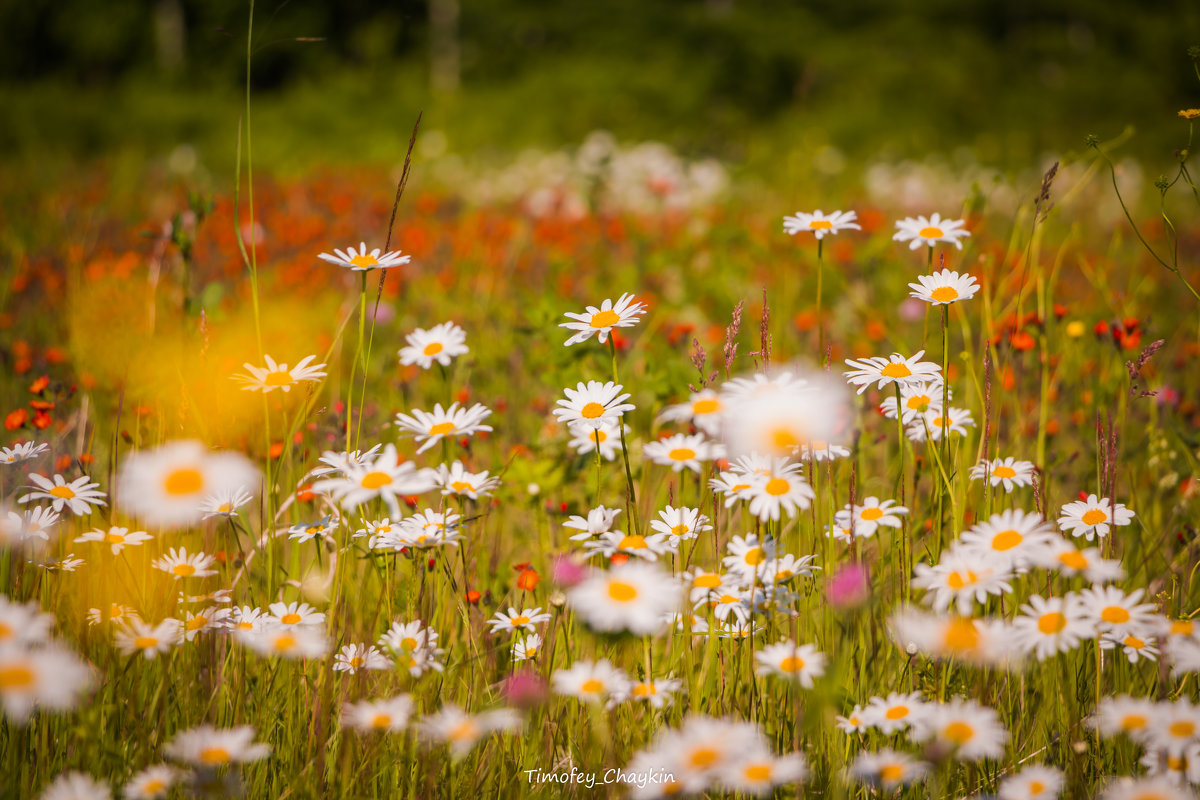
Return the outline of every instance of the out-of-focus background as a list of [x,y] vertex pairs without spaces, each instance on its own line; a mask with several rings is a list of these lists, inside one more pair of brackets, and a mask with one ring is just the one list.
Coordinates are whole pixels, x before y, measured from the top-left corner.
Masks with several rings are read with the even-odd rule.
[[[1181,144],[1174,111],[1200,103],[1188,47],[1200,41],[1200,2],[1164,0],[1139,6],[1083,0],[826,0],[820,3],[779,0],[586,0],[398,0],[258,2],[253,10],[250,81],[255,164],[284,174],[352,162],[394,163],[402,158],[416,113],[424,109],[422,154],[510,157],[528,147],[577,146],[592,130],[605,129],[622,142],[660,140],[690,158],[714,156],[757,175],[833,174],[873,161],[941,155],[1019,170],[1058,152],[1079,151],[1087,133],[1122,142],[1122,154],[1159,159]],[[0,52],[0,160],[7,164],[72,164],[120,154],[225,173],[233,168],[245,103],[250,6],[242,0],[61,0],[53,3],[5,1],[0,7]]]

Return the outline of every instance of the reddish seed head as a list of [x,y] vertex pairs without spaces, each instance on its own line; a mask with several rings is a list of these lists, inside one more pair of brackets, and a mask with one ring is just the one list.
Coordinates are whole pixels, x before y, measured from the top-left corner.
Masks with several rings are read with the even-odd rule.
[[1097,336],[1101,336],[1109,332],[1109,326],[1107,322],[1101,319],[1094,327],[1094,334]]
[[406,496],[404,499],[405,504],[411,508],[416,507],[420,499],[416,496]]

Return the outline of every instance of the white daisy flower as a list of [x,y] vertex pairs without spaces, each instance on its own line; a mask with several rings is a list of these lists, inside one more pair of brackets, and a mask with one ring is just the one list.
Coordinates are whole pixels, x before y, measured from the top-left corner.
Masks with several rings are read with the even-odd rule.
[[325,517],[310,523],[297,523],[288,529],[290,539],[302,544],[316,538],[332,541],[332,535],[341,526],[341,518],[336,515],[326,515]]
[[931,409],[927,411],[906,427],[906,435],[912,442],[922,442],[928,439],[932,441],[940,441],[944,435],[955,434],[966,436],[968,427],[974,427],[974,421],[971,412],[966,409],[951,407],[947,413],[943,413],[940,409]]
[[859,386],[858,394],[862,394],[871,384],[876,384],[876,388],[881,389],[893,383],[904,385],[940,380],[942,367],[933,362],[919,361],[926,351],[922,350],[907,359],[898,353],[894,353],[889,357],[871,357],[860,360],[847,359],[845,363],[853,369],[844,372],[847,382],[853,385]]
[[673,548],[677,548],[682,541],[694,539],[701,533],[713,530],[709,518],[700,513],[700,509],[683,507],[677,508],[669,505],[659,512],[659,519],[650,521],[651,529],[667,536],[669,545]]
[[220,517],[228,519],[237,516],[238,509],[253,499],[253,495],[242,487],[231,487],[222,491],[212,494],[201,503],[200,509],[203,513],[202,519],[208,519],[214,517]]
[[917,277],[918,282],[907,284],[914,291],[910,293],[910,297],[935,305],[947,305],[973,297],[980,289],[973,276],[965,273],[961,274],[943,268],[940,272]]
[[897,231],[892,240],[902,242],[911,241],[910,249],[915,250],[923,244],[932,247],[939,243],[954,244],[958,249],[962,249],[960,239],[972,235],[964,229],[965,220],[956,220],[942,219],[937,212],[930,217],[919,216],[915,218],[906,218],[896,222]]
[[929,765],[915,759],[910,755],[885,748],[875,752],[860,752],[848,768],[847,773],[851,780],[888,791],[922,780],[929,771]]
[[622,392],[623,386],[612,382],[593,381],[586,384],[580,382],[575,389],[565,388],[564,392],[567,399],[555,401],[560,408],[554,410],[553,414],[561,423],[580,423],[598,427],[606,424],[618,424],[624,412],[633,410],[635,405],[623,402],[631,395]]
[[217,570],[209,569],[216,561],[214,556],[198,553],[189,555],[185,547],[178,548],[171,548],[169,554],[153,561],[152,566],[173,576],[176,580],[189,577],[206,577],[218,574]]
[[167,792],[183,777],[180,771],[168,765],[158,764],[146,768],[133,775],[122,791],[122,797],[126,800],[152,800],[166,796]]
[[31,491],[17,499],[19,503],[26,503],[32,500],[45,499],[52,501],[51,505],[55,512],[61,512],[65,505],[76,516],[89,516],[94,506],[106,506],[105,493],[95,490],[100,484],[90,481],[89,476],[83,476],[67,483],[61,474],[55,474],[53,480],[36,473],[31,473],[28,478],[36,485],[28,487]]
[[422,369],[430,369],[435,361],[444,367],[449,366],[453,358],[468,353],[469,349],[465,344],[466,334],[464,330],[452,322],[446,322],[427,330],[419,328],[405,337],[408,345],[398,351],[400,364],[406,366],[415,364]]
[[650,442],[643,446],[643,455],[653,463],[670,467],[675,472],[680,472],[686,468],[698,474],[701,470],[703,462],[715,460],[723,456],[723,448],[719,444],[710,442],[701,434],[690,435],[676,434],[658,441]]
[[384,670],[393,667],[393,662],[389,657],[374,646],[354,643],[343,646],[334,657],[333,670],[356,675],[360,669],[373,670]]
[[972,700],[955,698],[946,703],[929,703],[910,729],[910,737],[917,742],[933,739],[953,750],[957,758],[974,762],[985,758],[997,759],[1003,756],[1008,734],[1000,721],[997,712]]
[[130,453],[124,461],[118,482],[118,492],[124,511],[138,517],[147,525],[165,528],[178,528],[192,525],[202,520],[205,514],[204,505],[212,495],[260,485],[259,470],[243,455],[234,451],[212,452],[198,440],[170,441],[160,447]]
[[551,677],[552,689],[557,694],[572,696],[584,701],[598,703],[605,701],[615,694],[627,694],[630,688],[629,678],[623,671],[612,665],[606,658],[595,662],[583,660],[576,661],[567,669],[556,670]]
[[1107,632],[1100,636],[1099,644],[1102,649],[1109,650],[1120,648],[1130,663],[1136,663],[1140,660],[1156,661],[1159,651],[1156,640],[1152,637],[1143,637],[1132,634],[1115,635]]
[[260,760],[268,756],[271,750],[268,745],[254,742],[255,730],[251,725],[225,729],[219,729],[209,725],[203,725],[179,732],[164,748],[164,753],[171,758],[198,767],[214,768],[234,763],[243,763]]
[[687,402],[669,406],[660,413],[658,418],[659,422],[673,422],[690,423],[701,432],[714,437],[718,435],[721,425],[721,416],[725,408],[725,403],[715,390],[706,388],[692,394]]
[[576,515],[569,517],[567,521],[562,524],[564,528],[569,528],[581,532],[570,537],[572,541],[585,541],[611,530],[617,516],[622,510],[601,505],[589,511],[586,518]]
[[49,451],[49,443],[38,443],[30,441],[16,444],[11,447],[0,448],[0,464],[14,464],[35,458]]
[[73,771],[60,776],[39,795],[39,800],[112,800],[111,790],[107,784],[101,783],[85,773]]
[[758,663],[757,672],[761,675],[774,675],[798,682],[803,688],[812,689],[815,679],[824,675],[826,656],[813,645],[796,645],[792,640],[784,640],[755,652],[755,658]]
[[387,699],[343,704],[340,717],[342,727],[351,728],[362,732],[383,731],[398,733],[405,731],[414,708],[414,704],[409,694],[402,694]]
[[997,791],[997,800],[1054,800],[1058,797],[1064,782],[1063,772],[1057,768],[1038,764],[1025,767],[1015,774],[1007,776],[1000,781]]
[[1003,485],[1005,492],[1011,492],[1018,487],[1026,487],[1032,485],[1036,465],[1029,461],[1017,460],[1011,457],[989,461],[985,458],[971,468],[969,475],[971,480],[988,480],[993,487]]
[[168,618],[153,626],[140,620],[130,619],[125,627],[118,628],[114,633],[117,648],[125,655],[141,654],[145,659],[154,659],[160,654],[165,654],[183,639],[183,623],[176,619]]
[[250,375],[233,375],[233,379],[246,384],[242,389],[249,391],[261,391],[265,394],[277,389],[287,394],[297,384],[302,381],[318,382],[327,375],[323,370],[325,364],[310,365],[317,355],[307,356],[290,369],[286,363],[278,364],[268,355],[264,355],[266,368],[256,367],[248,363],[243,364]]
[[1070,542],[1060,537],[1050,541],[1048,548],[1039,564],[1043,568],[1054,569],[1067,577],[1081,575],[1090,583],[1097,584],[1119,581],[1125,577],[1125,571],[1118,560],[1103,559],[1099,548],[1095,547],[1080,549]]
[[448,744],[454,759],[462,758],[484,737],[497,733],[519,731],[523,724],[521,716],[513,709],[498,709],[473,715],[467,713],[453,704],[445,704],[436,714],[424,717],[419,726],[421,736],[431,741]]
[[611,299],[605,299],[600,308],[588,305],[584,313],[564,313],[572,322],[562,323],[558,326],[577,331],[565,343],[566,347],[584,341],[595,334],[601,344],[606,343],[610,332],[616,327],[630,327],[636,325],[640,316],[646,312],[645,304],[634,301],[634,295],[626,293],[621,295],[615,304]]
[[329,263],[356,271],[367,271],[378,268],[383,269],[391,268],[407,264],[411,261],[411,256],[401,255],[401,251],[391,251],[383,254],[380,247],[368,252],[363,241],[357,250],[352,245],[346,252],[335,248],[334,255],[322,253],[316,257]]
[[20,648],[0,648],[0,705],[9,721],[23,725],[37,705],[52,710],[67,710],[74,707],[79,696],[92,684],[93,671],[73,653],[51,642],[32,650]]
[[637,635],[652,635],[665,627],[665,614],[679,610],[681,590],[676,579],[649,564],[632,561],[603,572],[598,572],[568,590],[567,599],[577,615],[593,629],[608,632],[629,631]]
[[803,232],[811,232],[817,240],[821,240],[826,235],[839,233],[844,230],[861,230],[861,226],[856,223],[857,216],[855,211],[836,211],[827,216],[819,209],[811,213],[798,212],[792,216],[785,216],[783,221],[785,234],[794,235]]
[[1058,521],[1059,528],[1077,537],[1084,536],[1090,541],[1095,537],[1103,538],[1109,534],[1112,526],[1128,526],[1135,515],[1122,504],[1114,504],[1107,498],[1100,499],[1094,494],[1090,494],[1086,500],[1069,503],[1062,507]]
[[97,529],[84,534],[74,539],[75,543],[87,542],[91,541],[100,542],[110,545],[112,553],[117,556],[125,546],[136,546],[154,538],[144,531],[129,531],[128,528],[113,526],[106,531]]
[[421,494],[435,488],[437,484],[433,470],[417,468],[412,462],[403,460],[394,445],[389,444],[373,458],[369,453],[357,458],[338,459],[340,477],[323,478],[312,485],[312,492],[326,493],[345,510],[351,510],[376,498],[383,499],[392,518],[400,518],[402,514],[398,498]]
[[536,625],[549,620],[551,615],[547,613],[543,613],[541,607],[527,608],[518,612],[514,607],[509,607],[508,612],[498,611],[488,623],[493,634],[504,632],[512,632],[523,630],[532,633],[536,630]]
[[905,694],[893,692],[886,697],[874,697],[869,700],[867,707],[860,712],[865,724],[876,728],[887,736],[906,729],[921,717],[927,704],[919,691]]
[[[930,381],[920,381],[901,385],[900,392],[902,424],[907,425],[920,420],[928,410],[941,410],[943,398],[943,389],[941,375]],[[895,420],[897,402],[894,395],[881,400],[880,409],[886,418]],[[952,399],[953,395],[952,389],[946,391],[948,399]]]
[[1012,588],[1008,581],[1011,576],[1010,569],[989,566],[989,562],[974,552],[958,547],[952,547],[943,552],[940,563],[932,566],[922,563],[915,565],[911,586],[933,592],[932,596],[926,598],[937,612],[947,611],[953,604],[961,616],[972,613],[974,602],[985,606],[991,597],[1011,592]]
[[1079,598],[1085,617],[1102,633],[1111,633],[1116,636],[1131,634],[1142,636],[1152,633],[1156,623],[1155,605],[1139,602],[1145,591],[1140,588],[1127,595],[1117,588],[1110,586],[1094,586],[1080,591]]
[[855,537],[862,538],[872,538],[881,526],[899,529],[902,525],[901,517],[909,513],[909,508],[898,505],[896,500],[888,499],[881,502],[878,497],[869,496],[863,500],[861,505],[847,505],[835,514],[834,523],[838,528],[852,530]]
[[417,451],[418,455],[434,446],[440,441],[454,437],[472,435],[479,432],[491,432],[493,428],[482,423],[493,412],[485,406],[477,403],[469,409],[461,408],[457,402],[445,409],[438,403],[431,413],[415,408],[410,416],[399,412],[395,418],[395,426],[412,433],[416,442],[425,442]]
[[1045,562],[1047,552],[1053,548],[1055,540],[1059,539],[1053,528],[1038,515],[1016,510],[1009,510],[991,516],[988,520],[977,523],[961,535],[957,544],[964,552],[972,554],[989,563],[1023,572],[1031,567]]
[[[614,461],[618,449],[622,448],[621,437],[622,432],[616,421],[605,421],[599,428],[587,422],[573,422],[568,425],[568,431],[571,437],[567,445],[579,455],[585,455],[599,450],[601,457],[608,461]],[[629,426],[620,424],[626,434],[631,431]]]
[[1095,638],[1097,634],[1095,626],[1085,615],[1076,595],[1069,593],[1063,597],[1044,599],[1039,595],[1032,595],[1027,604],[1021,605],[1021,614],[1014,619],[1012,626],[1015,643],[1024,653],[1034,653],[1039,660],[1043,661],[1061,652],[1068,652],[1078,647],[1082,640]]
[[466,470],[462,463],[456,460],[448,467],[444,465],[439,466],[436,473],[437,484],[441,489],[442,495],[458,495],[466,497],[472,500],[487,496],[500,485],[500,479],[496,477],[490,477],[489,471],[484,471],[480,473],[473,473]]

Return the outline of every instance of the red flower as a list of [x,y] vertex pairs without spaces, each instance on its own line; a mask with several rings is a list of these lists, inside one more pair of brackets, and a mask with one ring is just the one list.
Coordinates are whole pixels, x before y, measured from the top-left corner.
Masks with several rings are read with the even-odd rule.
[[540,576],[538,572],[531,568],[526,568],[521,571],[517,579],[517,587],[525,591],[533,591],[540,581]]
[[8,414],[5,419],[5,428],[8,430],[15,430],[23,426],[28,419],[28,413],[23,407]]
[[44,375],[35,380],[29,387],[29,391],[35,394],[39,394],[45,390],[48,386],[49,382],[48,376]]

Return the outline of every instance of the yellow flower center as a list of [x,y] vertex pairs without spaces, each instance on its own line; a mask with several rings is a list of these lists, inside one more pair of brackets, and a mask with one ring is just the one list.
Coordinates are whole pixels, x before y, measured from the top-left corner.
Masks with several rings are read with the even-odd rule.
[[786,494],[790,491],[790,484],[785,478],[774,477],[767,482],[764,488],[767,494],[774,496],[780,496]]
[[404,650],[411,651],[416,651],[418,644],[416,637],[406,637],[401,641],[401,645]]
[[1187,764],[1186,758],[1178,756],[1168,755],[1166,764],[1169,770],[1178,772],[1183,770]]
[[602,404],[593,401],[586,404],[580,411],[581,416],[586,419],[595,419],[603,415],[605,408]]
[[938,287],[931,292],[931,296],[935,301],[943,303],[949,303],[954,301],[959,297],[959,293],[953,287]]
[[928,226],[921,229],[918,234],[919,237],[929,239],[934,239],[942,237],[945,234],[941,228],[932,226]]
[[914,374],[905,362],[894,362],[888,364],[881,370],[880,374],[885,377],[896,378],[903,378],[910,377]]
[[137,649],[145,650],[158,646],[159,641],[156,637],[148,636],[141,636],[136,638],[134,644]]
[[690,765],[699,769],[703,769],[710,766],[718,760],[719,754],[715,749],[709,748],[701,748],[693,751],[688,761]]
[[296,647],[297,643],[297,639],[290,633],[286,633],[277,637],[273,643],[273,649],[279,652],[286,652]]
[[732,604],[741,603],[741,599],[738,596],[726,593],[722,595],[719,599],[719,603]]
[[1128,622],[1131,616],[1128,610],[1120,606],[1109,606],[1104,608],[1100,615],[1102,620],[1111,624],[1122,624]]
[[1188,636],[1192,635],[1195,629],[1195,623],[1191,620],[1176,620],[1171,622],[1169,633],[1173,635]]
[[771,769],[769,765],[761,764],[755,764],[743,768],[743,775],[747,780],[759,782],[766,782],[770,780],[771,776]]
[[949,587],[955,590],[960,590],[977,582],[978,578],[977,574],[972,571],[968,570],[964,572],[956,571],[950,573],[947,578],[947,583]]
[[1084,570],[1088,565],[1087,559],[1083,554],[1078,551],[1068,551],[1060,554],[1058,557],[1059,562],[1070,569],[1079,570]]
[[1016,471],[1011,467],[1004,465],[998,465],[993,467],[992,472],[993,476],[1001,478],[1012,478],[1016,476]]
[[722,578],[718,574],[705,574],[699,576],[693,581],[693,585],[700,588],[712,589],[720,586]]
[[627,535],[622,539],[618,545],[618,549],[643,549],[647,548],[647,544],[645,538],[640,535]]
[[189,563],[182,563],[174,566],[172,572],[177,576],[184,577],[193,575],[196,571],[196,567]]
[[423,348],[423,354],[427,356],[432,356],[442,352],[444,348],[442,343],[438,342],[432,342]]
[[747,550],[743,557],[745,563],[752,566],[755,566],[762,562],[766,557],[765,551],[760,547],[755,547]]
[[692,408],[693,415],[701,415],[714,413],[720,410],[721,406],[720,402],[715,399],[706,399],[694,401]]
[[832,229],[832,222],[828,220],[812,220],[809,225],[810,229],[815,230],[828,230]]
[[905,773],[904,767],[900,764],[892,763],[882,767],[879,772],[879,778],[881,783],[893,783],[902,779]]
[[203,490],[205,483],[204,478],[200,471],[191,467],[186,467],[172,470],[164,480],[163,487],[167,494],[175,496],[192,495]]
[[803,659],[797,656],[787,656],[780,661],[779,668],[781,671],[789,673],[796,673],[804,669],[805,663]]
[[1090,509],[1081,516],[1081,520],[1087,525],[1092,526],[1105,522],[1107,519],[1107,515],[1104,511],[1097,509]]
[[1169,726],[1168,731],[1173,737],[1180,738],[1189,738],[1196,732],[1196,724],[1190,721],[1178,721],[1173,723]]
[[0,642],[11,638],[15,638],[15,628],[0,620]]
[[860,514],[861,519],[868,521],[874,521],[880,519],[883,515],[883,509],[876,507],[872,507],[863,509]]
[[162,780],[153,778],[143,783],[141,787],[142,794],[146,796],[152,796],[157,794],[166,788],[166,783]]
[[1046,787],[1041,781],[1034,780],[1030,782],[1028,787],[1031,795],[1037,795],[1042,793]]
[[477,737],[477,730],[476,726],[472,720],[466,720],[450,731],[447,738],[452,741],[470,741]]
[[354,656],[348,662],[350,667],[357,669],[364,665],[364,659],[358,656]]
[[31,687],[35,680],[35,673],[29,668],[20,664],[11,666],[0,667],[0,689],[25,689]]
[[646,697],[658,694],[657,690],[653,683],[639,683],[634,686],[631,692],[632,695],[636,697]]
[[1037,626],[1040,632],[1047,635],[1051,635],[1059,633],[1066,627],[1067,621],[1066,617],[1062,613],[1056,612],[1050,612],[1040,616],[1038,620]]
[[49,494],[57,498],[69,500],[75,498],[75,492],[68,486],[62,485],[64,486],[56,486],[48,491]]
[[599,429],[595,429],[587,436],[594,444],[599,444],[605,441],[608,437],[607,433]]
[[1137,650],[1139,650],[1145,647],[1145,641],[1131,635],[1123,639],[1123,644],[1127,647]]
[[671,530],[671,534],[675,536],[682,536],[688,533],[690,529],[688,525],[684,524],[680,524],[672,527]]
[[951,723],[944,728],[942,732],[944,737],[958,745],[962,745],[971,740],[974,736],[974,729],[968,724],[961,721],[957,721]]
[[529,617],[522,615],[518,615],[510,618],[510,624],[514,627],[522,626],[529,623],[530,621]]
[[450,484],[450,488],[457,492],[463,492],[474,491],[474,487],[471,483],[463,481],[455,481]]
[[1127,714],[1121,721],[1121,729],[1127,731],[1139,730],[1144,728],[1148,722],[1147,718],[1142,714]]
[[372,728],[379,730],[388,728],[391,725],[392,719],[390,715],[385,713],[376,713],[373,717],[370,724]]
[[361,488],[370,489],[377,489],[392,483],[393,479],[391,475],[382,471],[374,471],[364,475],[360,482]]
[[185,628],[190,631],[195,631],[204,628],[208,623],[208,617],[201,615],[197,615],[187,620],[185,624]]
[[596,694],[602,692],[604,689],[604,684],[600,681],[593,678],[583,683],[580,688],[581,693],[590,694]]
[[607,588],[608,596],[614,601],[623,603],[630,602],[636,599],[638,595],[638,591],[636,587],[628,583],[617,581],[610,581]]
[[299,623],[302,618],[298,613],[291,612],[283,615],[280,620],[283,624],[292,625]]
[[792,451],[800,445],[800,439],[793,430],[785,428],[777,428],[771,432],[770,439],[775,449],[783,451]]
[[226,749],[216,746],[203,749],[199,756],[200,762],[207,765],[220,765],[229,763],[230,759],[230,754]]
[[109,532],[105,537],[105,542],[112,544],[117,544],[124,543],[125,537],[121,533]]
[[429,435],[444,435],[452,432],[455,428],[454,423],[448,421],[432,425],[429,430]]
[[368,268],[379,265],[379,262],[375,256],[367,254],[360,254],[349,260],[352,267],[364,268]]
[[889,708],[885,713],[885,717],[889,720],[897,720],[906,718],[909,715],[910,711],[908,707],[903,705],[899,705]]
[[605,310],[592,315],[590,323],[591,327],[599,329],[611,327],[621,321],[619,316],[614,310]]
[[932,402],[932,398],[927,395],[913,396],[907,400],[906,405],[910,410],[923,411],[927,410],[929,406]]
[[1023,542],[1023,535],[1015,530],[1007,530],[999,533],[994,536],[992,542],[992,549],[999,551],[1007,551],[1019,545]]
[[948,625],[943,638],[944,645],[949,650],[960,652],[974,651],[979,645],[979,633],[973,621],[966,619],[956,619]]
[[264,377],[263,382],[264,386],[269,386],[278,387],[291,385],[295,382],[290,371],[279,370],[270,372]]
[[674,448],[668,454],[668,456],[671,460],[685,462],[693,459],[697,456],[694,450],[687,448]]

